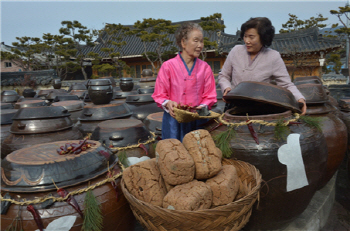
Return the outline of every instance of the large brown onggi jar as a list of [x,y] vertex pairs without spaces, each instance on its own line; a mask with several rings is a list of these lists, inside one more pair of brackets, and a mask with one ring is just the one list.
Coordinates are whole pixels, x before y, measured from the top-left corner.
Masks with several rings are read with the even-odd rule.
[[[223,117],[225,124],[221,126],[215,123],[206,127],[213,136],[228,130],[227,123],[236,124],[245,123],[249,120],[260,120],[248,126],[244,124],[234,128],[237,135],[228,141],[231,153],[230,158],[241,160],[254,165],[260,172],[265,183],[261,188],[259,204],[253,208],[252,216],[243,230],[280,230],[296,218],[306,209],[317,189],[321,178],[325,171],[328,155],[326,141],[324,135],[315,128],[301,121],[300,124],[292,124],[287,127],[286,135],[276,132],[276,124],[293,119],[298,116],[292,112],[301,112],[298,104],[293,95],[288,90],[272,84],[252,82],[245,82],[238,85],[226,96],[227,100],[234,101],[235,107],[226,111]],[[288,178],[287,166],[279,160],[279,150],[287,144],[286,136],[299,136],[298,146],[304,166],[302,169],[307,181],[306,185],[287,191],[288,180],[299,180],[300,173]],[[259,143],[255,141],[249,129],[254,127]]]
[[[307,186],[288,192],[286,191],[287,181],[287,167],[279,161],[277,154],[280,147],[286,144],[286,140],[277,140],[274,136],[274,127],[257,124],[252,125],[257,133],[259,140],[259,146],[254,140],[246,125],[236,128],[236,137],[229,142],[232,153],[231,158],[241,160],[249,163],[255,166],[260,172],[265,183],[262,187],[260,193],[260,199],[258,207],[253,209],[252,215],[247,225],[244,229],[249,230],[277,230],[282,228],[299,216],[307,207],[318,187],[319,182],[325,170],[327,159],[327,147],[323,134],[316,129],[310,127],[304,124],[289,126],[290,133],[300,134],[300,146],[306,174],[308,182]],[[262,120],[271,123],[275,123],[280,119],[288,120],[294,118],[290,110],[279,113],[259,115],[255,115],[253,110],[249,112],[249,119],[254,120]],[[231,123],[240,123],[247,121],[246,110],[242,112],[232,109],[225,112],[224,119]],[[227,126],[221,126],[211,132],[213,136],[219,133],[227,130]],[[207,128],[209,130],[215,126],[215,123]]]
[[320,84],[313,84],[309,83],[305,84],[297,85],[298,90],[299,89],[306,99],[307,109],[306,115],[320,119],[320,126],[326,140],[328,151],[327,167],[325,173],[320,181],[319,189],[323,188],[333,176],[338,169],[343,160],[346,153],[348,141],[348,136],[346,126],[342,120],[335,114],[333,109],[329,104],[327,95],[322,85]]
[[[40,200],[37,204],[33,203],[32,205],[37,211],[45,228],[54,220],[66,216],[77,216],[72,228],[70,230],[75,231],[82,230],[81,228],[84,220],[78,212],[68,202],[64,201],[43,202],[39,199],[51,196],[56,198],[60,197],[55,187],[63,189],[72,194],[71,198],[75,199],[81,211],[84,212],[85,205],[83,204],[89,187],[100,204],[100,208],[103,219],[102,228],[103,231],[125,231],[134,229],[135,219],[127,201],[124,196],[120,187],[120,178],[115,179],[116,190],[110,181],[105,180],[110,176],[114,176],[122,172],[118,164],[118,158],[110,151],[101,145],[98,141],[87,140],[95,144],[92,147],[78,154],[59,155],[56,151],[59,147],[68,143],[79,143],[79,141],[73,140],[40,144],[16,151],[8,155],[2,162],[1,188],[3,196],[6,194],[11,199],[19,201],[29,201]],[[11,204],[6,213],[1,214],[1,230],[6,230],[17,216],[21,219],[21,228],[26,231],[32,231],[39,229],[32,215],[26,208],[27,205]],[[82,192],[72,193],[78,190]]]

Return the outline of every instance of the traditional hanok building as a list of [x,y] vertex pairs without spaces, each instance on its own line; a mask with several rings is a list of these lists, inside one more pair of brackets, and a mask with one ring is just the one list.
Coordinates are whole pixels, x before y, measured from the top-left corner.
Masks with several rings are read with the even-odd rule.
[[[284,61],[292,79],[299,76],[322,76],[322,67],[324,63],[326,54],[333,52],[342,47],[340,40],[336,38],[323,37],[319,32],[318,28],[311,28],[288,33],[276,34],[273,42],[270,48],[277,50],[281,55]],[[237,31],[236,35],[227,34],[223,30],[211,35],[210,40],[217,41],[219,46],[217,54],[214,49],[208,51],[206,61],[211,67],[216,76],[225,62],[226,57],[229,52],[235,45],[244,43],[240,36],[240,31]],[[136,72],[130,76],[141,78],[142,70],[152,68],[151,64],[140,54],[144,53],[144,48],[140,38],[134,35],[130,36],[125,36],[124,40],[127,44],[123,47],[124,53],[122,60],[126,62]],[[103,46],[97,42],[93,48],[86,48],[83,52],[86,54],[91,51],[98,53],[103,57],[104,55],[100,50]],[[168,34],[169,39],[174,42],[172,46],[176,46],[174,34]],[[204,36],[210,37],[208,33],[204,31]],[[219,23],[224,23],[222,19],[217,19]],[[173,23],[174,24],[180,24],[185,21]],[[200,20],[195,20],[191,22],[198,22],[199,24]],[[171,46],[164,48],[168,50]],[[124,76],[129,76],[124,72]],[[98,75],[96,71],[94,75]],[[132,28],[131,24],[129,27]]]

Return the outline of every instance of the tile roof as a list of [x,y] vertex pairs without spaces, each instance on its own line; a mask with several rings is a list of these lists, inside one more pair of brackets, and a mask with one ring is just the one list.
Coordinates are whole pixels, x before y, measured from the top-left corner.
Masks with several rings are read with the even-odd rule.
[[[309,29],[300,30],[288,33],[276,34],[270,48],[276,50],[283,56],[287,55],[290,51],[305,52],[317,52],[324,51],[326,54],[330,51],[338,49],[342,47],[341,42],[338,38],[323,37],[323,35],[319,33],[318,27],[308,28]],[[227,53],[237,44],[241,44],[245,43],[239,38],[241,32],[237,31],[236,35],[225,35],[231,38],[232,42],[221,44],[222,51]],[[228,38],[225,40],[230,41],[230,38]]]
[[[286,55],[292,48],[300,52],[318,52],[323,51],[327,53],[332,50],[335,50],[341,47],[341,41],[337,38],[332,38],[324,37],[320,34],[318,28],[311,28],[293,32],[280,34],[276,34],[273,42],[271,48],[280,52],[282,56]],[[222,31],[220,35],[216,33],[212,35],[210,39],[213,41],[218,41],[219,45],[219,51],[222,53],[228,53],[236,44],[245,44],[240,38],[240,31],[237,31],[236,35],[228,34]],[[124,39],[127,43],[123,48],[124,52],[123,58],[132,57],[141,57],[141,55],[144,51],[143,45],[139,37],[133,35],[131,36],[125,36]],[[96,43],[95,47],[85,47],[82,53],[86,54],[91,51],[98,53],[103,57],[107,57],[107,55],[99,50],[104,46]],[[176,46],[174,34],[169,34],[169,39],[174,42],[173,44],[165,48],[169,50],[171,46]],[[184,21],[171,23],[174,24],[180,24],[187,21]],[[134,25],[124,25],[132,29]],[[148,47],[156,47],[155,42]],[[193,20],[192,22],[200,23],[200,20]],[[204,32],[204,36],[209,36],[208,32]],[[220,19],[217,21],[223,23],[223,20]],[[110,43],[109,47],[114,47]]]

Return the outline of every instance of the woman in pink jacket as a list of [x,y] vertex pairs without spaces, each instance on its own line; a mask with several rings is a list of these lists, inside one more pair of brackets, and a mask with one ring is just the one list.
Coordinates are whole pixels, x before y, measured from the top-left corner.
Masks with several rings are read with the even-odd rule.
[[158,106],[164,109],[164,114],[162,122],[162,139],[173,138],[182,141],[184,135],[191,131],[198,129],[207,120],[199,120],[187,123],[178,123],[175,118],[174,110],[179,104],[186,105],[195,106],[197,110],[204,108],[212,109],[210,108],[216,101],[216,91],[215,82],[212,70],[208,64],[198,58],[200,55],[204,45],[203,38],[203,30],[197,23],[186,22],[180,26],[175,34],[176,42],[181,50],[175,58],[170,59],[162,64],[158,74],[153,95],[152,96]]

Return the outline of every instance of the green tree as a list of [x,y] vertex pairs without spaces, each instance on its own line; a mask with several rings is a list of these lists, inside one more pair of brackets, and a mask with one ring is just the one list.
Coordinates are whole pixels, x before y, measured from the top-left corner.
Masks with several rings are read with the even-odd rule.
[[20,67],[24,71],[28,71],[32,69],[34,70],[39,69],[42,65],[41,59],[37,56],[41,53],[40,46],[41,48],[41,39],[36,37],[29,37],[23,36],[25,37],[17,37],[15,38],[19,41],[17,42],[13,42],[12,45],[16,47],[11,49],[11,52],[1,51],[1,59],[8,60],[9,60],[16,65]]
[[[87,27],[82,25],[79,21],[73,20],[75,21],[62,21],[60,25],[64,26],[59,29],[59,33],[65,36],[70,39],[69,42],[71,48],[66,51],[72,59],[73,57],[75,61],[75,67],[71,67],[76,70],[77,68],[81,69],[83,75],[85,80],[89,79],[88,78],[85,69],[88,62],[88,55],[82,51],[88,47],[93,47],[94,45],[93,41],[97,36],[93,30],[87,29]],[[72,63],[68,65],[73,65]]]
[[[42,53],[46,56],[44,61],[47,67],[50,69],[52,68],[56,70],[57,75],[63,80],[67,78],[67,73],[73,73],[76,69],[74,63],[70,59],[70,55],[67,51],[74,48],[69,38],[65,38],[64,35],[53,35],[49,33],[44,33],[42,39],[42,43],[41,47]],[[73,67],[73,69],[70,68]]]
[[201,53],[202,60],[205,60],[207,56],[207,52],[208,50],[212,50],[214,49],[216,54],[218,54],[218,45],[217,41],[213,40],[213,37],[216,32],[220,38],[221,34],[226,26],[225,25],[218,22],[221,18],[221,13],[214,13],[214,14],[207,17],[200,17],[201,21],[199,24],[203,29],[205,31],[209,34],[209,37],[204,37],[204,47]]
[[292,14],[288,14],[290,17],[288,21],[284,24],[282,24],[282,30],[281,28],[279,32],[282,33],[286,33],[298,30],[305,29],[313,27],[323,28],[327,26],[327,24],[323,24],[324,21],[328,20],[328,18],[324,18],[322,14],[317,14],[317,17],[312,17],[309,19],[304,20],[300,20],[297,16]]
[[[97,41],[100,45],[99,47],[100,53],[96,52],[91,52],[87,55],[95,58],[93,68],[99,72],[111,76],[118,70],[118,76],[122,78],[122,70],[129,68],[124,61],[121,60],[121,57],[126,54],[123,49],[126,44],[124,38],[126,35],[126,33],[130,31],[130,28],[119,24],[107,24],[103,29],[97,31],[98,37]],[[99,62],[105,59],[109,62]]]
[[150,62],[153,68],[154,73],[157,73],[158,68],[162,65],[164,61],[168,59],[179,50],[174,46],[172,41],[168,37],[169,34],[174,34],[176,30],[179,25],[172,25],[171,20],[157,19],[149,18],[147,19],[143,19],[143,21],[138,21],[134,23],[134,28],[131,32],[131,34],[134,34],[141,39],[142,44],[143,42],[144,51],[142,55]]
[[[333,15],[337,16],[343,27],[340,28],[335,30],[334,31],[339,34],[343,34],[349,36],[350,34],[350,27],[349,29],[346,23],[348,19],[349,21],[350,19],[350,18],[348,15],[349,12],[350,14],[350,6],[348,5],[344,6],[346,7],[339,7],[338,6],[339,10],[330,10],[330,13]],[[339,24],[338,23],[332,25],[332,28],[336,28]]]
[[[301,47],[297,45],[292,45],[287,47],[285,56],[287,60],[291,61],[292,66],[291,67],[291,79],[294,80],[295,73],[297,69],[302,70],[305,75],[312,75],[312,70],[315,66],[312,65],[309,60],[309,56],[304,53]],[[310,19],[303,20],[299,19],[296,15],[292,14],[288,14],[290,17],[288,21],[284,24],[282,24],[282,29],[278,32],[283,33],[288,33],[296,31],[313,27],[323,28],[327,26],[327,24],[321,23],[329,19],[328,18],[324,18],[322,14],[317,14],[317,17],[310,17]]]

